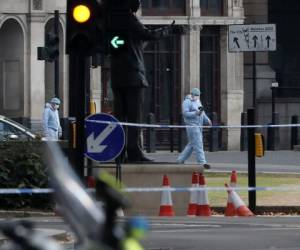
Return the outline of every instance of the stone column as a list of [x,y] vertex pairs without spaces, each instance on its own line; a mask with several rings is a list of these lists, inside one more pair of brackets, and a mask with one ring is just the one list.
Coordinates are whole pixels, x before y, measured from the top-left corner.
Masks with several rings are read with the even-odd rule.
[[200,1],[198,0],[190,0],[190,16],[195,17],[199,17],[201,16]]
[[183,81],[182,88],[182,96],[190,92],[191,89],[195,87],[199,87],[200,77],[200,31],[202,27],[194,23],[194,19],[200,16],[200,0],[190,0],[189,3],[188,13],[186,14],[190,16],[189,23],[190,31],[186,35],[182,37],[182,83]]
[[243,17],[244,15],[244,11],[243,4],[242,0],[233,0],[232,9],[232,16],[235,17]]
[[45,102],[45,62],[37,60],[37,47],[44,46],[44,33],[45,17],[46,17],[44,13],[31,13],[28,17],[28,25],[29,29],[28,38],[28,51],[29,73],[30,71],[29,77],[30,95],[29,93],[30,99],[29,97],[30,102],[29,106],[30,108],[30,112],[29,116],[33,127],[34,128],[36,124],[40,122],[42,115],[43,109]]
[[[226,125],[240,125],[240,116],[243,109],[244,83],[243,54],[241,53],[228,53],[228,30],[226,26],[221,28],[220,40],[221,62],[221,121]],[[223,136],[228,150],[239,150],[240,142],[240,129],[230,129],[224,130]]]
[[92,69],[90,70],[91,76],[91,82],[90,89],[91,87],[90,98],[92,102],[93,100],[96,104],[96,111],[98,114],[101,110],[101,85],[102,87],[101,80],[101,67],[96,67],[98,68]]
[[200,79],[200,26],[195,25],[191,25],[193,26],[190,26],[190,31],[184,38],[183,54],[184,54],[182,62],[183,70],[184,74],[183,83],[183,94],[187,94],[191,89],[195,87],[199,87]]
[[228,16],[239,17],[244,17],[244,11],[243,4],[243,0],[227,0],[227,10]]
[[[69,66],[69,57],[64,53],[66,52],[64,47],[66,38],[66,36],[64,35],[64,36],[62,40],[63,44],[63,48],[61,51],[65,54],[61,55],[61,61],[63,61],[59,63],[63,65],[61,66],[60,67],[60,84],[63,84],[63,91],[62,95],[63,101],[63,117],[68,117],[69,115],[69,76],[68,72]],[[65,33],[64,31],[63,34],[65,34]]]

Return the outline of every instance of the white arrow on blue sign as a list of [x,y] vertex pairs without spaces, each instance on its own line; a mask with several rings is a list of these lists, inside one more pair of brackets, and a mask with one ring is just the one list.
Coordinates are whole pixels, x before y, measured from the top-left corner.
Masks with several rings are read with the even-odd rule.
[[[116,158],[122,151],[125,144],[125,135],[123,127],[119,124],[117,119],[112,116],[108,114],[103,113],[99,113],[88,116],[85,120],[85,135],[86,139],[85,156],[95,161],[104,162],[112,160]],[[96,121],[108,121],[113,123],[100,123]]]

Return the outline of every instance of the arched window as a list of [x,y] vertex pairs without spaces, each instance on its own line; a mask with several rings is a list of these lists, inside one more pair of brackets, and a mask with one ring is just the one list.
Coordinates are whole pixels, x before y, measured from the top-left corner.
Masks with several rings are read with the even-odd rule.
[[19,23],[14,19],[9,19],[5,21],[0,30],[0,52],[1,50],[0,57],[0,113],[13,118],[18,118],[24,116],[24,38],[22,29]]

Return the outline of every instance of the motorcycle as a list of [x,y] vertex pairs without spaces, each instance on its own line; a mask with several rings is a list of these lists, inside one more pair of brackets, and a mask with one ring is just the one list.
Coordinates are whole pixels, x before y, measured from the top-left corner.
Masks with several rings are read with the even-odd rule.
[[[118,221],[117,210],[127,208],[129,203],[122,193],[119,183],[114,178],[106,172],[100,171],[96,183],[96,198],[87,191],[58,146],[56,142],[46,142],[45,161],[49,171],[51,185],[54,190],[54,197],[59,209],[59,212],[70,226],[74,233],[77,241],[76,248],[86,250],[94,249],[105,250],[144,250],[139,241],[145,235],[148,225],[146,220],[138,217],[129,219],[124,222]],[[0,231],[11,240],[11,245],[8,249],[33,250],[62,250],[62,248],[55,240],[48,238],[41,233],[34,230],[34,226],[31,222],[25,221],[7,221],[0,223]],[[96,199],[101,200],[102,206],[98,205]]]

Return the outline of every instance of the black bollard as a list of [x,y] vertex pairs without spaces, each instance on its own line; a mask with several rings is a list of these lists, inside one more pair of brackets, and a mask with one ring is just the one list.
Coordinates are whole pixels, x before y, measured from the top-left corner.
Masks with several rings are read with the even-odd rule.
[[69,136],[69,118],[60,118],[60,122],[62,129],[62,138],[59,139],[63,140],[68,140]]
[[[181,152],[183,148],[183,143],[184,139],[183,136],[185,133],[185,129],[181,128],[179,128],[178,131],[178,152]],[[184,124],[183,121],[182,114],[179,114],[178,118],[179,124],[180,125]]]
[[[243,151],[248,150],[248,144],[247,129],[245,128],[241,128],[240,139],[240,151]],[[247,125],[247,114],[246,112],[242,112],[241,115],[241,123],[242,127],[243,125]]]
[[[269,150],[273,151],[278,149],[279,145],[279,128],[276,128],[268,127],[267,132],[267,150]],[[270,124],[274,125],[279,124],[279,115],[277,112],[273,112],[275,113],[272,113],[272,123]]]
[[68,120],[69,127],[68,138],[68,158],[70,163],[72,164],[76,161],[75,157],[76,151],[75,153],[76,145],[76,118],[74,117],[69,117]]
[[[147,128],[146,136],[147,138],[147,152],[150,153],[154,153],[156,150],[156,138],[155,129],[153,128]],[[148,124],[155,124],[155,117],[153,113],[149,113],[148,118]]]
[[[291,130],[291,150],[293,150],[295,145],[298,145],[298,127],[292,127]],[[291,124],[298,124],[298,117],[297,115],[293,115],[291,118]]]
[[[219,135],[218,137],[219,129],[217,128],[211,128],[210,131],[210,146],[209,148],[210,152],[217,152],[219,148]],[[218,123],[218,119],[217,114],[216,112],[212,112],[211,115],[211,120],[213,125],[219,124]]]
[[[255,148],[255,133],[256,129],[254,128],[248,128],[248,186],[251,187],[255,188],[256,186],[256,167]],[[256,207],[256,191],[254,190],[250,191],[249,189],[248,193],[249,207],[251,211],[255,213]],[[247,116],[248,121],[247,122],[248,125],[255,125],[255,109],[248,109]]]

